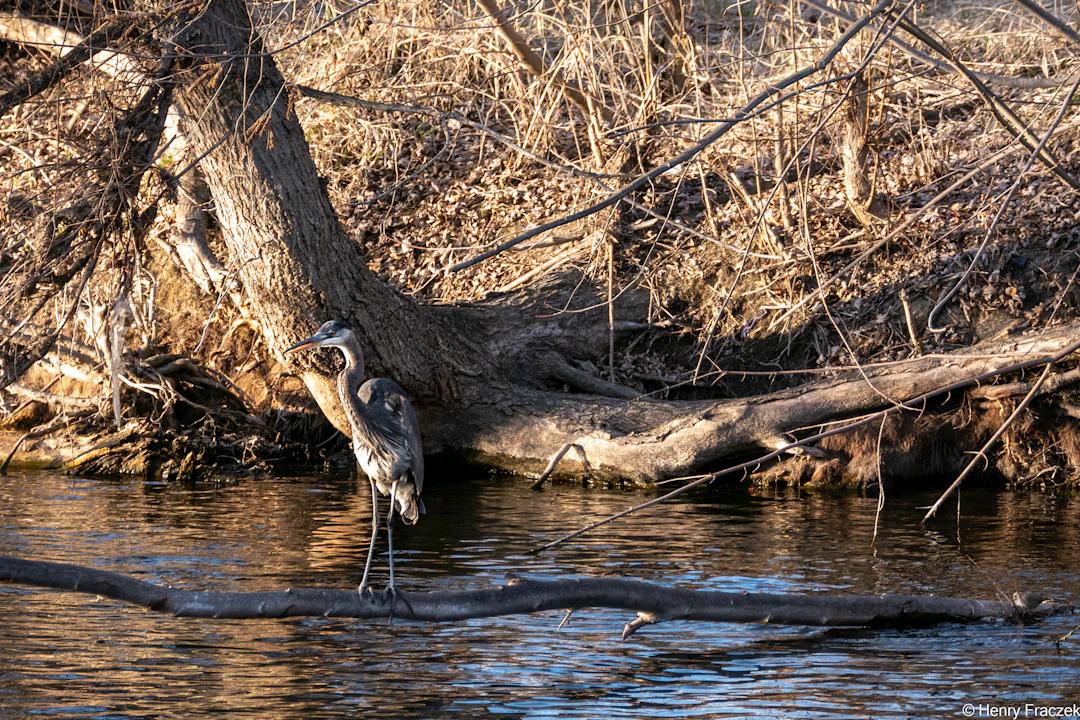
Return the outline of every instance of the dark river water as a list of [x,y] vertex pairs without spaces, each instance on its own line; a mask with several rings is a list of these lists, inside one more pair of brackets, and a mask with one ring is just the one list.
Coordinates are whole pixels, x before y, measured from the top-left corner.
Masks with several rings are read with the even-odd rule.
[[[652,717],[964,717],[964,705],[1010,707],[1080,704],[1080,635],[1056,642],[1080,622],[1080,616],[1058,616],[1026,627],[994,622],[903,630],[831,630],[731,624],[669,623],[645,628],[623,644],[617,639],[628,613],[582,610],[557,631],[562,612],[446,624],[421,624],[315,619],[224,621],[173,618],[92,596],[0,584],[0,717],[186,718],[198,715],[244,718],[409,717],[647,718]],[[871,546],[876,499],[853,496],[760,495],[738,488],[695,496],[616,523],[536,557],[528,551],[540,542],[649,497],[642,493],[561,486],[530,493],[524,480],[457,469],[441,474],[432,467],[425,497],[428,513],[418,526],[397,531],[398,586],[405,591],[470,587],[502,582],[506,572],[545,577],[616,575],[726,591],[924,593],[987,597],[1031,590],[1080,603],[1080,499],[965,490],[959,529],[952,504],[942,520],[924,528],[918,521],[930,495],[892,495],[886,506],[876,546]],[[0,478],[0,553],[84,564],[190,588],[254,590],[303,585],[356,586],[366,550],[370,499],[350,474],[265,478],[190,487],[34,473]],[[385,555],[379,556],[375,583],[385,582]]]

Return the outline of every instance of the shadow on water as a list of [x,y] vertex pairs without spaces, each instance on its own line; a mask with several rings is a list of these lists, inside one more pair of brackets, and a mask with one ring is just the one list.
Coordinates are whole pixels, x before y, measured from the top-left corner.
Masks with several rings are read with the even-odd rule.
[[[643,630],[624,644],[616,641],[627,614],[581,610],[558,632],[562,612],[431,625],[309,618],[280,621],[216,621],[176,619],[85,596],[0,585],[0,718],[41,714],[59,717],[186,717],[217,712],[233,717],[426,717],[498,714],[508,717],[744,717],[957,716],[964,702],[1075,702],[1080,680],[1077,641],[1054,644],[1076,621],[1065,616],[1029,626],[986,623],[905,630],[831,630],[674,622]],[[401,586],[415,590],[461,588],[501,582],[507,572],[538,576],[623,575],[700,588],[782,592],[920,592],[985,597],[1037,590],[1074,603],[1080,595],[1080,503],[1070,498],[966,491],[959,528],[953,516],[927,528],[918,522],[929,495],[891,497],[873,548],[875,497],[754,495],[739,487],[681,500],[535,556],[530,551],[543,541],[647,498],[647,493],[555,486],[534,494],[524,481],[454,468],[433,476],[424,494],[429,513],[419,525],[395,532]],[[76,562],[194,588],[261,589],[303,585],[350,587],[357,582],[367,546],[370,510],[367,488],[349,473],[275,478],[189,487],[132,481],[89,480],[42,473],[0,478],[0,553]],[[386,579],[381,543],[375,583]]]

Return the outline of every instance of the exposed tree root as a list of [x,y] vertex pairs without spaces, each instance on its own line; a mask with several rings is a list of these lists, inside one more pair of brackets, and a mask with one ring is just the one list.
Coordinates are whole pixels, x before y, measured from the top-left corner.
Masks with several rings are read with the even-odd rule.
[[[779,438],[791,438],[788,446],[822,428],[840,429],[883,409],[897,411],[884,428],[880,448],[877,427],[856,427],[820,440],[816,453],[798,455],[765,469],[760,481],[815,485],[866,485],[875,481],[879,461],[887,478],[939,477],[960,471],[967,451],[977,448],[1008,414],[1007,404],[1031,387],[1021,380],[990,386],[993,378],[1040,366],[1069,346],[1080,330],[1070,325],[1043,334],[1040,338],[973,349],[964,355],[922,358],[866,371],[866,378],[853,374],[749,399],[683,402],[645,402],[517,388],[494,388],[486,401],[439,408],[423,406],[425,441],[433,451],[468,451],[509,470],[543,472],[537,486],[552,476],[631,481],[647,485],[669,478],[717,470],[725,459],[750,454],[780,455]],[[199,461],[224,454],[236,457],[230,467],[296,457],[275,440],[282,428],[245,412],[244,402],[185,358],[161,354],[140,363],[142,377],[159,395],[138,394],[157,418],[165,418],[164,411],[188,413],[180,425],[190,437],[187,444],[165,426],[143,421],[138,430],[103,437],[85,436],[77,453],[53,444],[54,460],[81,472],[155,474],[194,452]],[[991,469],[1018,480],[1026,464],[1039,471],[1057,466],[1067,473],[1080,467],[1080,455],[1069,451],[1080,439],[1067,392],[1080,378],[1080,370],[1050,374],[1043,388],[1042,423],[1031,418],[1017,428],[1028,444],[1007,443]],[[48,458],[48,443],[28,446],[27,460]],[[197,430],[197,417],[211,419],[205,434]],[[1019,457],[1024,452],[1053,454],[1046,458]],[[971,388],[968,404],[961,402],[965,388]]]
[[[541,470],[571,437],[581,449],[594,475],[622,477],[645,483],[716,469],[723,459],[763,448],[774,449],[775,437],[861,416],[881,409],[900,406],[917,413],[931,408],[927,401],[937,394],[954,398],[959,391],[986,383],[997,376],[1043,365],[1080,338],[1080,327],[1071,325],[1044,332],[1040,337],[971,348],[962,355],[923,358],[865,371],[865,377],[856,373],[750,399],[684,402],[630,402],[594,397],[522,392],[520,399],[507,401],[508,413],[497,407],[471,405],[446,416],[453,424],[430,424],[428,428],[434,439],[483,453],[503,464],[513,464],[502,455],[517,458],[517,469]],[[581,469],[570,457],[563,457],[559,467]]]
[[987,600],[932,596],[888,595],[791,595],[697,591],[668,587],[645,581],[615,578],[594,578],[548,581],[514,578],[505,586],[472,590],[362,595],[354,590],[299,588],[280,591],[232,592],[190,591],[143,581],[127,575],[80,566],[0,556],[0,580],[79,592],[108,597],[177,616],[208,618],[278,618],[304,616],[400,619],[422,621],[457,621],[476,618],[595,607],[634,611],[638,615],[622,629],[623,640],[644,625],[676,620],[840,627],[863,626],[921,626],[935,623],[986,620],[1024,621],[1067,609],[1051,601],[1033,595]]

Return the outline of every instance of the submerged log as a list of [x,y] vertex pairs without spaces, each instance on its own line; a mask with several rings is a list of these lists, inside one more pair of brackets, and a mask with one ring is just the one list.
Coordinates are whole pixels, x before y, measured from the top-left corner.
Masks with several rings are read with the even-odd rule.
[[447,621],[592,607],[634,611],[638,616],[623,628],[623,640],[645,624],[676,620],[840,627],[918,626],[942,622],[964,622],[982,620],[1027,620],[1061,610],[1054,602],[1023,595],[995,600],[905,595],[797,595],[689,590],[626,578],[592,578],[561,580],[510,579],[506,586],[454,591],[371,593],[325,588],[292,588],[284,590],[237,592],[185,590],[140,580],[123,574],[74,565],[0,556],[0,580],[92,594],[119,600],[176,616],[223,619],[279,618],[305,616],[343,617],[372,619],[391,618],[420,621]]

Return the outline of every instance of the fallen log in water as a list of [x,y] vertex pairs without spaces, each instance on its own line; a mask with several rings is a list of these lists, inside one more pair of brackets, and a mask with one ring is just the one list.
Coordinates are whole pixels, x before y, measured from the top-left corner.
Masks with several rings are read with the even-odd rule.
[[307,616],[366,618],[393,618],[421,621],[454,621],[475,618],[583,608],[607,608],[637,612],[637,617],[623,628],[623,640],[644,625],[673,620],[758,623],[817,626],[908,626],[993,619],[1024,620],[1059,611],[1061,606],[1041,598],[1019,596],[994,600],[931,596],[891,595],[792,595],[688,590],[625,578],[595,578],[559,580],[510,579],[507,585],[473,590],[360,594],[354,590],[311,588],[241,592],[191,591],[155,584],[118,573],[74,565],[0,556],[0,580],[99,595],[182,617],[250,619]]

